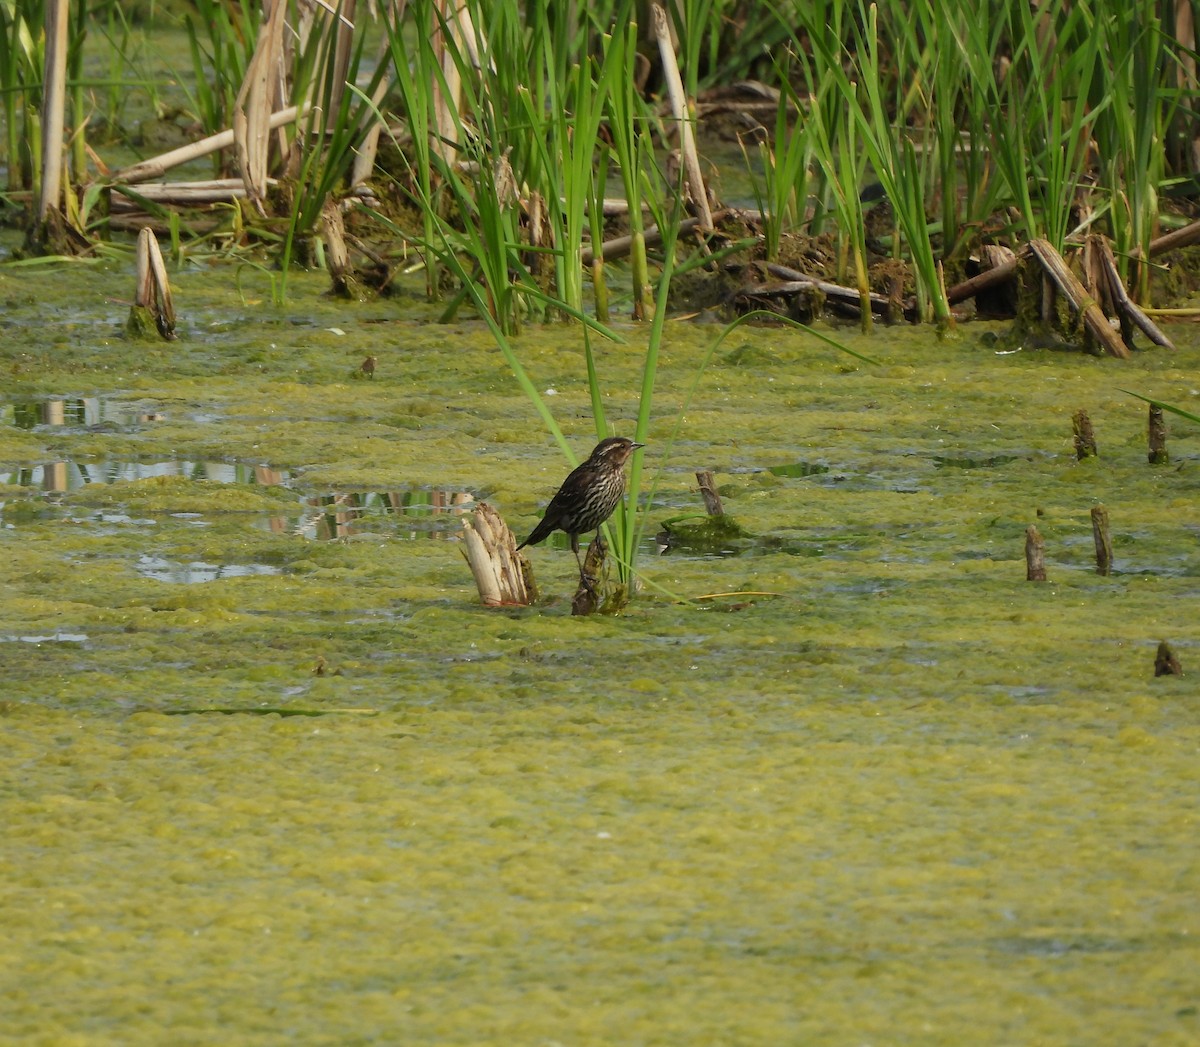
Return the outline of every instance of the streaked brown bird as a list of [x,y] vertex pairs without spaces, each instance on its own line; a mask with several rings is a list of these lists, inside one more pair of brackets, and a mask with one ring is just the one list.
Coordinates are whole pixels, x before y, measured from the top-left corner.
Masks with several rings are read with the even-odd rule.
[[635,451],[645,445],[620,437],[611,437],[600,441],[588,458],[570,473],[550,502],[542,519],[532,532],[517,548],[539,543],[557,529],[567,533],[583,579],[583,568],[579,552],[579,535],[599,528],[612,515],[624,494],[626,485],[625,464]]

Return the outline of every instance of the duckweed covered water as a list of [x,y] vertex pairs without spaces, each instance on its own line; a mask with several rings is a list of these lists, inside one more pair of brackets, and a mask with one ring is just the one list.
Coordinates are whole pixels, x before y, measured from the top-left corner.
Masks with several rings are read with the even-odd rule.
[[[89,397],[153,409],[158,419],[0,426],[0,697],[4,1036],[25,1043],[763,1044],[1194,1043],[1200,1036],[1196,847],[1200,558],[1196,428],[1173,420],[1168,468],[1146,466],[1144,406],[1125,387],[1197,410],[1195,333],[1173,330],[1183,348],[1119,363],[1060,353],[993,354],[970,325],[942,345],[902,328],[837,335],[882,361],[872,369],[786,331],[742,331],[705,376],[669,462],[661,449],[712,329],[673,322],[645,467],[661,471],[651,522],[699,509],[692,471],[715,469],[726,508],[752,537],[726,557],[643,550],[642,570],[674,594],[760,593],[678,604],[647,588],[621,618],[569,618],[573,557],[553,544],[531,550],[547,604],[495,613],[479,607],[456,541],[408,542],[392,529],[335,541],[261,521],[296,511],[296,488],[155,474],[48,491],[19,473],[63,461],[262,463],[315,491],[455,491],[485,494],[523,534],[567,469],[479,327],[420,324],[418,300],[338,306],[302,280],[287,311],[235,304],[216,274],[182,273],[175,293],[186,336],[177,346],[129,345],[118,336],[126,272],[61,273],[53,301],[43,301],[48,278],[0,272],[9,332],[0,350],[10,404]],[[522,336],[519,349],[582,453],[592,445],[578,331],[564,326]],[[639,379],[638,330],[600,356],[612,418],[630,420]],[[1117,571],[1103,578],[1093,570],[1089,509],[1099,501],[1110,510]],[[1071,453],[1071,413],[1083,406],[1096,424],[1101,458],[1079,464]],[[1024,582],[1024,528],[1034,522],[1045,536],[1050,582]],[[1166,638],[1189,676],[1153,678],[1154,647]],[[146,562],[216,568],[206,583],[145,569]],[[374,381],[352,377],[366,354],[380,360]]]

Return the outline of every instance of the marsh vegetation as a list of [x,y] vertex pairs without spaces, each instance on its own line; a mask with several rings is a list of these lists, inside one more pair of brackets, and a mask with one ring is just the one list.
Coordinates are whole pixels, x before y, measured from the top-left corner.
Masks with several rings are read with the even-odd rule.
[[[675,3],[655,17],[643,4],[409,4],[71,3],[62,71],[52,76],[46,2],[0,2],[5,231],[0,229],[0,733],[5,749],[4,1034],[23,1043],[199,1041],[357,1043],[1194,1042],[1196,712],[1189,676],[1197,655],[1197,329],[1186,321],[1192,300],[1195,55],[1186,3]],[[543,599],[533,607],[482,608],[460,552],[459,522],[484,498],[527,534],[575,454],[611,431],[648,444],[634,464],[628,513],[613,519],[610,582],[644,587],[617,615],[569,616],[576,562],[560,534],[535,551]],[[703,470],[729,521],[711,527],[694,476]],[[152,319],[137,332],[125,325],[136,289]],[[46,133],[66,163],[49,193]],[[1042,580],[1028,582],[1030,530],[1037,530]],[[61,86],[61,133],[46,116],[53,82]],[[1107,524],[1105,571],[1097,566],[1099,508]],[[162,254],[134,263],[140,231]]]

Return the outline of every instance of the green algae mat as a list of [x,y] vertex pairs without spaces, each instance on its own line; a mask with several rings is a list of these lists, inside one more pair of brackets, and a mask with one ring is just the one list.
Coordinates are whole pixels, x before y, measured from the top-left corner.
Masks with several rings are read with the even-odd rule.
[[[52,274],[1,273],[0,416],[0,821],[0,1042],[28,1044],[1191,1044],[1200,1040],[1197,831],[1200,641],[1200,427],[1172,417],[1167,467],[1147,466],[1145,405],[1125,388],[1197,411],[1200,337],[1175,327],[1180,349],[1118,361],[992,345],[993,330],[974,324],[939,343],[911,329],[827,330],[880,362],[864,366],[800,334],[765,328],[735,331],[702,378],[669,460],[661,451],[715,327],[671,322],[645,466],[657,478],[647,534],[701,510],[693,471],[710,468],[742,535],[708,548],[642,548],[643,590],[620,617],[570,618],[574,560],[562,539],[530,550],[545,598],[537,607],[489,611],[479,606],[455,533],[470,498],[487,498],[524,534],[567,470],[480,327],[435,325],[417,295],[350,307],[322,297],[322,281],[296,281],[288,308],[229,294],[224,272],[183,272],[175,289],[184,337],[171,346],[120,337],[131,272],[96,268]],[[582,454],[592,445],[579,330],[563,325],[522,335],[517,348]],[[643,336],[628,328],[629,345],[598,350],[610,418],[633,418]],[[1102,503],[1110,515],[1116,569],[1096,572],[1089,512]],[[1025,582],[1024,538],[1033,523],[1045,538],[1048,582]],[[1075,460],[1070,416],[1083,407],[1097,430],[1099,458]],[[1153,677],[1158,641],[1171,643],[1187,675]]]

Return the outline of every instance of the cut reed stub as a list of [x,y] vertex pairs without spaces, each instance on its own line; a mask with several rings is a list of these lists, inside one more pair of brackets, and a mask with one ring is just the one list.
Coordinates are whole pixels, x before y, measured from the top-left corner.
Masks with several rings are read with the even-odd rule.
[[1083,286],[1059,253],[1046,240],[1034,239],[1029,244],[1033,256],[1040,264],[1045,274],[1043,289],[1043,319],[1049,323],[1053,315],[1053,300],[1056,292],[1061,293],[1067,300],[1076,314],[1081,317],[1085,331],[1095,345],[1110,355],[1124,359],[1131,356],[1119,333],[1113,330],[1099,305]]
[[1113,552],[1109,529],[1109,519],[1107,510],[1102,504],[1092,508],[1090,513],[1092,523],[1096,554],[1097,570],[1102,575],[1109,575],[1112,569],[1113,561]]
[[720,516],[724,514],[723,503],[716,488],[714,475],[711,470],[700,470],[695,473],[701,495],[705,503],[707,513],[711,516]]
[[1029,525],[1026,530],[1025,552],[1027,567],[1027,581],[1034,581],[1043,582],[1047,580],[1045,561],[1044,541],[1035,525]]
[[1170,461],[1166,446],[1167,427],[1162,406],[1153,403],[1149,407],[1148,432],[1148,441],[1149,445],[1148,460],[1150,465],[1165,465]]
[[343,215],[337,201],[329,198],[324,205],[320,218],[321,237],[325,247],[326,263],[331,280],[332,292],[335,296],[352,301],[363,301],[366,297],[353,269],[347,245]]
[[515,538],[499,513],[486,502],[480,502],[474,511],[465,517],[463,523],[464,555],[470,567],[482,601],[486,606],[527,605],[536,600],[536,588],[528,562],[518,553]]
[[143,227],[139,233],[136,251],[137,267],[137,284],[134,303],[126,323],[126,334],[131,337],[152,337],[156,334],[166,340],[175,340],[176,319],[167,272],[156,237],[151,229]]
[[574,616],[585,616],[594,613],[600,606],[599,587],[607,553],[607,543],[602,536],[597,535],[588,546],[584,559],[578,587],[573,597],[571,613]]
[[1086,410],[1080,409],[1072,416],[1072,422],[1075,452],[1078,460],[1097,456],[1097,445],[1093,427]]
[[1183,675],[1181,664],[1169,644],[1165,641],[1161,641],[1157,649],[1155,660],[1155,677],[1167,675]]

